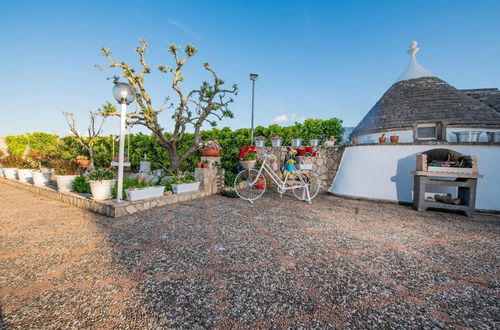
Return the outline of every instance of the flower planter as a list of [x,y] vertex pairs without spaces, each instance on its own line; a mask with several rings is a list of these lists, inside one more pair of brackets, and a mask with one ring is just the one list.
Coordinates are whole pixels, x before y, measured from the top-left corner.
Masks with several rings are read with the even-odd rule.
[[256,140],[258,139],[254,140],[255,142],[255,146],[261,148],[263,148],[265,145],[265,140]]
[[17,173],[18,179],[21,182],[31,183],[32,181],[32,176],[33,170],[31,169],[18,169]]
[[272,147],[281,147],[282,143],[282,139],[274,139],[276,140],[271,140],[272,144]]
[[390,136],[390,142],[395,144],[398,143],[399,139],[399,136]]
[[239,163],[243,168],[247,169],[251,169],[255,168],[256,162],[256,160],[248,160],[246,161],[240,160]]
[[17,179],[17,168],[5,168],[3,169],[5,177],[5,178],[10,179]]
[[47,186],[50,181],[52,174],[51,172],[45,172],[37,171],[33,171],[33,184],[36,186]]
[[152,187],[139,188],[127,189],[125,190],[127,198],[127,200],[132,201],[136,201],[145,199],[161,197],[163,195],[165,188],[165,186],[154,186]]
[[353,138],[351,142],[352,142],[353,146],[354,145],[358,144],[358,138]]
[[202,155],[205,156],[211,157],[215,157],[219,156],[220,150],[212,149],[203,149],[202,151]]
[[309,164],[297,164],[295,165],[298,170],[312,170],[312,168],[313,164],[311,163],[307,163]]
[[[113,156],[113,161],[115,162],[119,162],[119,158],[120,157],[116,156],[114,158]],[[124,163],[129,161],[129,160],[128,156],[124,156],[124,160],[123,161]]]
[[331,147],[335,146],[335,141],[329,140],[327,140],[322,144],[326,147]]
[[386,137],[379,137],[379,143],[381,144],[385,144],[386,142]]
[[187,192],[197,191],[199,188],[200,182],[193,182],[195,183],[176,184],[172,184],[172,190],[174,194],[186,193]]
[[315,147],[319,146],[320,140],[318,139],[311,139],[313,140],[309,140],[309,143],[311,147]]
[[72,186],[73,181],[74,181],[77,176],[78,175],[56,175],[56,179],[58,188],[58,191],[63,192],[68,192],[73,191]]
[[102,200],[111,199],[112,197],[112,188],[115,184],[117,180],[106,180],[98,181],[88,180],[89,183],[93,199],[98,201]]
[[302,142],[302,139],[292,139],[291,142],[291,146],[294,147],[300,147]]

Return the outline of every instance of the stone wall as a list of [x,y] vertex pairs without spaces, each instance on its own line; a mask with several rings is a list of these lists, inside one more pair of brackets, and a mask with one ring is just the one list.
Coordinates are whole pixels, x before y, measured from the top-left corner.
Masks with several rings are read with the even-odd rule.
[[[336,175],[345,147],[336,145],[329,147],[324,146],[316,147],[315,150],[317,154],[317,157],[310,157],[313,164],[313,171],[317,173],[321,181],[321,190],[326,191],[331,185]],[[258,148],[258,155],[269,154],[275,154],[281,164],[284,160],[287,151],[287,147],[283,146],[284,147],[270,147]]]

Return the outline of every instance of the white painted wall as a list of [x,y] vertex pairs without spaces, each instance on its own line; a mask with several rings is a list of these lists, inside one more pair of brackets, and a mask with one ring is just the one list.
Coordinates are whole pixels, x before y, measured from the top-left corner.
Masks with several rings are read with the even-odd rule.
[[479,142],[487,142],[487,136],[486,132],[499,132],[500,130],[500,129],[483,129],[473,128],[453,127],[447,127],[446,132],[446,140],[449,142],[457,142],[457,136],[451,132],[473,131],[482,131],[482,132],[479,138]]
[[413,198],[413,176],[410,172],[415,170],[416,160],[416,155],[430,149],[443,148],[454,150],[465,155],[473,155],[477,157],[479,173],[484,175],[484,178],[478,180],[476,208],[483,210],[495,210],[500,211],[500,145],[442,145],[438,146],[420,145],[380,145],[362,146],[356,146],[346,147],[338,172],[329,191],[335,194],[372,199],[395,201],[412,202]]
[[[398,135],[399,137],[398,143],[412,143],[413,141],[413,130],[403,130],[401,131],[393,131],[385,132],[386,142],[390,144],[390,136],[393,135]],[[358,138],[358,143],[360,144],[375,143],[379,143],[379,139],[382,135],[382,133],[373,133],[371,134],[367,134],[359,135]]]

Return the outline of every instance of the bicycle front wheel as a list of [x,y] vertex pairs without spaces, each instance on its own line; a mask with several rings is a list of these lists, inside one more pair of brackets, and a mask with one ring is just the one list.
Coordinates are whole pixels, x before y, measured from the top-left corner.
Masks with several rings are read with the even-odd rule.
[[251,202],[257,199],[262,196],[265,191],[266,187],[266,181],[264,175],[259,173],[256,169],[247,169],[240,172],[236,177],[234,183],[234,187],[236,192],[239,197],[243,199]]
[[[320,187],[320,182],[319,178],[317,174],[313,172],[308,171],[306,172],[301,172],[296,174],[295,181],[303,183],[309,188],[309,195],[311,201],[318,194]],[[307,200],[306,189],[304,188],[299,188],[297,189],[292,189],[295,196],[300,200]]]

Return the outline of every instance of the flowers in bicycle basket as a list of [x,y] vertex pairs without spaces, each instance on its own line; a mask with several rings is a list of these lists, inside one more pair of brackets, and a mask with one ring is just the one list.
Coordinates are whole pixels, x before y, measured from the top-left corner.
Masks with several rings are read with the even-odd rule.
[[295,150],[297,155],[299,156],[306,157],[316,157],[317,155],[313,148],[309,146],[302,148],[296,148],[292,150]]
[[263,190],[265,186],[265,182],[264,177],[263,175],[260,175],[255,184],[254,187],[255,188],[258,190]]
[[288,164],[292,165],[296,163],[297,162],[293,159],[290,159],[286,161],[286,164]]
[[239,159],[245,161],[250,160],[254,160],[257,158],[257,154],[256,147],[254,146],[247,146],[245,147],[240,149],[239,153],[238,154]]

